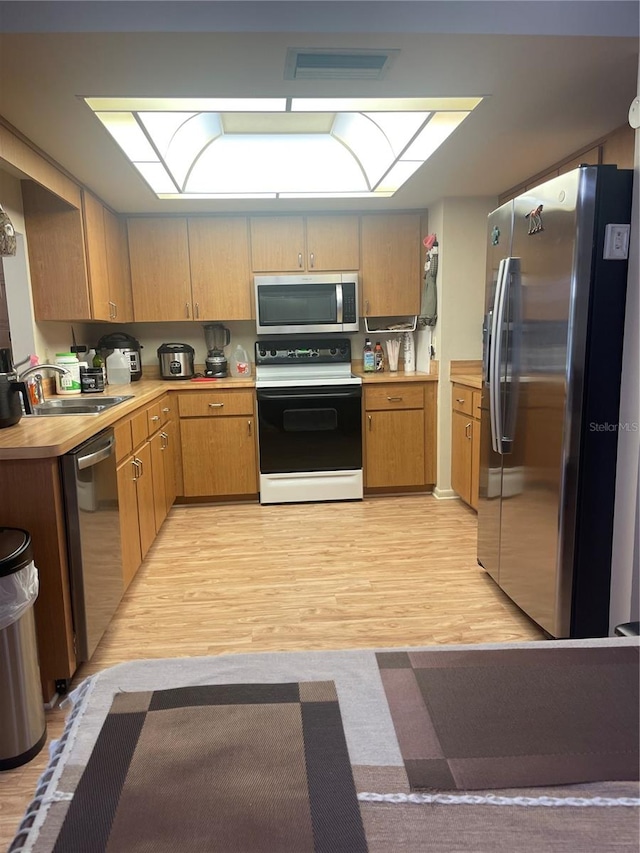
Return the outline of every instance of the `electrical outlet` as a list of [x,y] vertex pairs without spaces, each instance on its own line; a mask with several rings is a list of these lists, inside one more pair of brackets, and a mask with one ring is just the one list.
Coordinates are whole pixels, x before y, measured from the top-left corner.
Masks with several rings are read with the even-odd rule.
[[630,232],[630,224],[606,224],[603,259],[616,260],[614,259],[626,260],[628,255]]

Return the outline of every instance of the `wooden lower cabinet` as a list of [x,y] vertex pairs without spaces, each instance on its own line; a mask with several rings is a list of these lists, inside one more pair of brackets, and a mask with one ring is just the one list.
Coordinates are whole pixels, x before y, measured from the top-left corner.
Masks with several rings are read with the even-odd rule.
[[478,501],[480,454],[480,424],[479,411],[481,392],[466,386],[454,384],[452,393],[453,403],[452,407],[451,446],[451,487],[461,498],[473,508],[477,509]]
[[435,403],[432,387],[419,382],[403,383],[387,382],[364,387],[364,453],[365,489],[410,488],[423,487],[432,482],[433,460],[435,456],[435,437],[432,433],[434,413],[431,408]]
[[256,422],[254,410],[254,391],[245,390],[225,390],[217,392],[205,391],[178,395],[178,407],[180,418],[180,445],[182,465],[183,496],[189,498],[256,495],[258,491],[256,431]]
[[144,442],[134,453],[118,466],[117,472],[118,492],[120,508],[120,521],[123,555],[123,576],[125,587],[129,585],[152,544],[156,535],[155,505],[151,447],[149,442]]
[[134,577],[142,561],[140,539],[140,532],[138,514],[137,491],[136,483],[137,469],[132,455],[118,466],[117,477],[123,561],[123,578],[126,589]]

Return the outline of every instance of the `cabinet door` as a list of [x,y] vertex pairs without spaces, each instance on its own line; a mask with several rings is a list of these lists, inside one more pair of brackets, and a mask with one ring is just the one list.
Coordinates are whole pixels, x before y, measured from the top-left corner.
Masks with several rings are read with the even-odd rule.
[[128,220],[128,233],[134,315],[136,321],[164,321],[192,319],[192,306],[187,227],[187,218],[178,217],[162,218],[133,218]]
[[177,493],[175,471],[176,429],[174,420],[169,420],[164,426],[161,433],[163,439],[162,450],[164,458],[165,494],[165,500],[166,512],[168,513],[175,501]]
[[21,182],[25,224],[35,318],[40,321],[49,320],[92,320],[81,211],[34,182],[25,180]]
[[216,217],[188,218],[188,230],[194,319],[207,320],[247,320],[253,318],[251,291],[252,280],[249,253],[248,220],[244,217],[230,218]]
[[105,236],[104,207],[98,199],[87,191],[83,191],[83,210],[88,274],[90,286],[93,318],[97,320],[108,320],[113,319],[113,312],[110,305],[109,276],[107,260],[107,252]]
[[137,469],[133,461],[133,456],[123,462],[117,469],[117,480],[123,559],[123,578],[125,589],[129,584],[136,573],[142,561],[138,515],[137,490],[136,485]]
[[470,503],[471,497],[471,467],[472,445],[472,431],[473,427],[472,418],[465,414],[457,411],[452,411],[451,467],[451,485],[453,489],[465,502]]
[[367,487],[421,486],[425,484],[424,458],[424,411],[407,409],[394,411],[371,411],[366,413],[365,422],[365,437],[366,457],[365,482]]
[[256,272],[296,272],[305,268],[304,224],[302,217],[290,216],[266,216],[262,217],[252,217],[250,221],[252,269]]
[[475,419],[472,421],[471,460],[470,489],[470,505],[477,510],[478,506],[479,482],[480,456],[480,432],[481,422]]
[[332,216],[306,216],[306,266],[308,271],[357,271],[360,267],[360,250],[359,217],[356,215]]
[[139,474],[136,482],[141,553],[143,560],[156,536],[154,489],[150,443],[148,442],[137,449],[134,459],[138,464]]
[[133,322],[133,308],[126,225],[124,221],[113,214],[105,208],[103,212],[109,286],[109,297],[112,320],[119,322]]
[[149,444],[151,455],[151,471],[153,483],[153,498],[155,525],[155,533],[159,531],[165,519],[167,511],[165,469],[164,438],[162,432],[158,432],[149,440]]
[[184,495],[189,497],[255,494],[257,490],[257,477],[255,451],[255,426],[253,417],[204,417],[181,419],[182,460],[184,487]]
[[362,217],[361,226],[362,313],[366,316],[390,316],[419,314],[420,304],[420,290],[422,278],[421,261],[420,214],[390,214],[386,215],[366,215]]

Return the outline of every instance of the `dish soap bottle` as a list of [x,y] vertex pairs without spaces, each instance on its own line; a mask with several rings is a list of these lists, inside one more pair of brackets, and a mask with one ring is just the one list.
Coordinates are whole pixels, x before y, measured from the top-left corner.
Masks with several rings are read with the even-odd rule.
[[107,380],[110,385],[120,385],[129,384],[131,380],[130,367],[130,361],[121,349],[117,348],[106,358],[106,364]]
[[375,372],[375,354],[370,340],[367,336],[363,350],[363,366],[364,372]]
[[233,353],[231,360],[231,372],[232,376],[242,378],[247,378],[251,376],[251,364],[249,358],[245,349],[238,343]]
[[376,341],[374,350],[375,372],[384,372],[384,352],[382,347],[380,341]]

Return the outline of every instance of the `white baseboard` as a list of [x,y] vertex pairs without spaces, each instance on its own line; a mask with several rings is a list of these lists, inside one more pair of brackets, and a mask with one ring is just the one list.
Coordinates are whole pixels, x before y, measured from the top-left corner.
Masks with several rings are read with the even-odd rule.
[[447,489],[441,489],[436,486],[432,493],[435,498],[440,500],[444,500],[459,499],[459,495],[451,488]]

